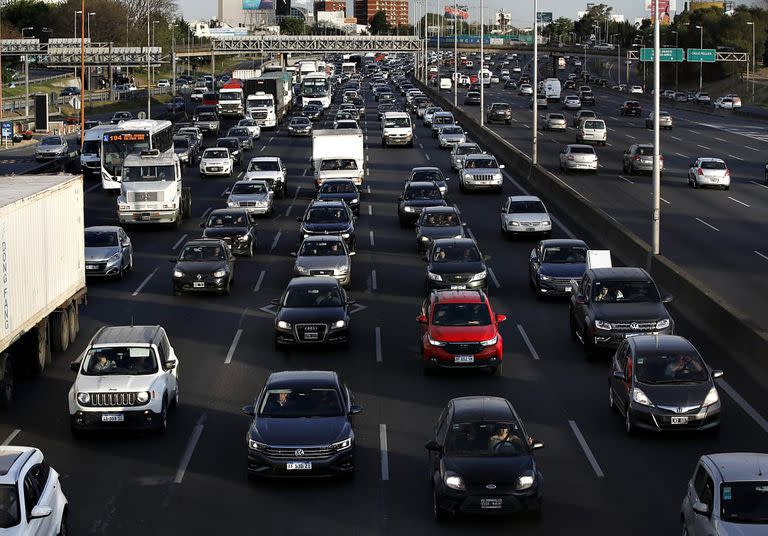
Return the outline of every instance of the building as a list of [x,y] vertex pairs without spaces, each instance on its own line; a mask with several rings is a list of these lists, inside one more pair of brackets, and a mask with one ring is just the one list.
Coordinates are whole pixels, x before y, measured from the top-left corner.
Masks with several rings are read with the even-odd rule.
[[314,2],[314,10],[315,18],[318,19],[318,12],[341,12],[344,14],[342,18],[346,17],[346,1],[330,0],[320,0]]
[[354,15],[357,19],[359,24],[369,24],[374,15],[380,11],[385,11],[388,23],[392,26],[403,26],[408,25],[409,21],[408,8],[408,0],[354,0]]

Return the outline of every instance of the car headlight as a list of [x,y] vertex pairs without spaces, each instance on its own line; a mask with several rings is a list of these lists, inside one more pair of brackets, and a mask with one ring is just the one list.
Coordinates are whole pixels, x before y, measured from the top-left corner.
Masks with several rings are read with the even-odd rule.
[[713,405],[719,401],[719,395],[717,389],[714,387],[712,387],[705,398],[702,405],[705,406]]
[[349,266],[345,266],[347,265],[343,266],[342,266],[336,269],[336,272],[340,275],[347,274],[349,271]]
[[405,206],[404,208],[404,212],[410,213],[415,212],[415,209],[413,207],[409,206]]
[[528,489],[532,487],[535,481],[535,478],[532,472],[527,472],[519,476],[516,483],[516,490],[520,491]]
[[145,391],[137,393],[136,397],[136,401],[141,404],[143,404],[149,401],[150,396],[149,392]]
[[182,271],[178,270],[174,270],[173,273],[173,277],[178,278],[180,278],[184,276],[184,274]]
[[517,227],[515,226],[520,226],[520,222],[516,221],[509,221],[508,224],[510,226]]
[[600,320],[595,320],[595,326],[597,329],[606,330],[610,330],[612,329],[612,325],[608,322]]
[[266,450],[267,446],[266,444],[260,443],[253,440],[249,438],[248,441],[248,445],[249,449],[254,450],[262,450],[260,451]]
[[348,233],[342,233],[341,236],[343,239],[347,239],[350,238],[350,233],[346,232]]
[[222,269],[220,270],[218,270],[212,275],[216,278],[221,278],[225,276],[226,276],[226,270]]
[[428,271],[427,274],[430,280],[437,281],[441,281],[443,280],[441,275],[439,274],[433,273]]
[[331,449],[338,451],[345,450],[351,448],[352,446],[353,437],[351,436],[343,440],[330,445]]
[[351,205],[358,204],[359,202],[359,198],[354,198],[349,201],[350,206]]
[[472,179],[472,175],[470,174],[466,174],[465,173],[464,178],[470,180],[468,179]]
[[239,207],[239,203],[236,201],[229,201],[229,199],[227,202],[227,206],[230,208],[235,208]]
[[346,321],[342,319],[335,322],[332,326],[333,329],[339,329],[345,327],[346,323]]
[[428,340],[430,345],[439,347],[444,346],[447,344],[445,342],[433,339],[432,337],[428,335]]
[[87,404],[90,402],[91,398],[89,393],[85,392],[78,392],[76,397],[78,402],[81,404]]
[[291,324],[287,322],[280,320],[277,324],[278,328],[290,330],[288,329],[291,329]]
[[449,488],[462,491],[466,489],[464,482],[460,476],[454,472],[450,471],[446,471],[444,478],[444,484]]
[[656,329],[665,329],[669,327],[670,325],[670,320],[668,319],[661,319],[663,320],[659,320],[656,324]]
[[541,225],[545,227],[550,227],[551,225],[551,221],[547,220],[548,221],[543,221],[542,220]]
[[122,253],[118,252],[114,254],[106,261],[109,263],[116,261],[119,259],[120,259],[121,254]]
[[539,276],[540,280],[544,281],[548,281],[551,280],[551,277],[547,275],[543,274],[539,274]]
[[474,274],[470,280],[471,281],[476,281],[484,279],[488,276],[486,270],[481,271],[481,272]]
[[498,335],[497,335],[492,338],[487,340],[481,341],[480,340],[480,345],[483,346],[491,346],[495,345],[498,341]]
[[421,236],[420,240],[424,242],[425,242],[429,241],[429,237],[425,236]]
[[640,388],[634,388],[632,392],[632,398],[636,403],[647,406],[654,406],[650,400]]
[[296,264],[295,267],[295,271],[302,274],[307,274],[309,273],[309,269],[303,266]]
[[240,235],[237,239],[242,242],[247,241],[250,237],[249,233],[241,236]]

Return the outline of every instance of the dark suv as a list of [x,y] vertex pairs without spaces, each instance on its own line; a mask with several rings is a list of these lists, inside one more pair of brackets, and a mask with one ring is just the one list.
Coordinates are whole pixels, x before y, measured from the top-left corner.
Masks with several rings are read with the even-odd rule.
[[638,101],[625,101],[619,110],[621,116],[633,116],[640,117],[642,112],[641,106]]
[[319,235],[339,235],[346,243],[350,251],[354,251],[356,239],[354,225],[354,216],[349,206],[345,201],[341,200],[328,201],[314,200],[308,206],[303,216],[297,218],[297,222],[301,223],[299,234],[299,244],[308,236]]
[[573,340],[581,342],[588,357],[600,349],[614,349],[629,336],[642,335],[674,334],[674,322],[664,305],[672,300],[671,296],[662,297],[650,275],[644,269],[633,267],[592,268],[585,272],[578,286],[574,288],[569,307],[571,336]]
[[476,289],[487,290],[487,272],[484,258],[474,240],[470,238],[451,239],[438,239],[434,241],[426,257],[427,264],[426,271],[426,288],[428,292],[434,289],[448,289],[455,290]]
[[398,200],[398,215],[400,226],[404,227],[408,225],[412,225],[418,219],[419,215],[424,208],[432,206],[446,206],[446,203],[438,185],[434,182],[430,181],[407,181],[402,194]]

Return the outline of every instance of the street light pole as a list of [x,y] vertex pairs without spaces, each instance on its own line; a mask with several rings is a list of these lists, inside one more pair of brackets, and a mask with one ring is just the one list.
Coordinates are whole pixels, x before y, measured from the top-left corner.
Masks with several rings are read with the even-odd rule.
[[480,69],[479,73],[480,91],[480,127],[484,126],[485,113],[484,104],[484,44],[484,1],[480,0]]
[[532,164],[537,166],[538,160],[538,142],[537,138],[538,124],[538,108],[537,104],[538,98],[538,0],[533,0],[533,73],[532,116]]
[[[700,63],[700,67],[699,88],[699,92],[703,91],[702,90],[703,82],[703,62],[701,58],[699,62]],[[700,30],[700,49],[703,49],[703,25],[696,25],[695,28]]]
[[[752,83],[752,100],[754,103],[755,97],[755,71],[756,67],[755,60],[755,25],[753,21],[748,21],[746,24],[752,26],[752,73],[751,77]],[[749,70],[749,65],[747,62],[747,70]]]
[[[675,90],[677,93],[678,87],[678,70],[679,62],[675,62]],[[675,35],[675,48],[678,48],[678,39],[679,35],[678,31],[672,30],[674,31],[670,31]]]
[[653,18],[654,24],[653,32],[654,46],[654,58],[653,62],[654,78],[653,83],[654,87],[653,96],[653,140],[653,203],[652,226],[652,241],[653,255],[658,255],[660,251],[660,190],[661,186],[660,179],[660,124],[659,120],[660,106],[660,30],[661,22],[659,16],[659,0],[652,0],[654,14]]
[[[81,14],[82,16],[83,10],[76,10],[78,11],[74,11],[73,24],[73,37],[77,39],[77,14]],[[77,70],[75,67],[73,76],[76,80],[77,76]],[[84,89],[85,88],[81,87],[81,96],[82,98],[82,93]]]
[[85,89],[84,85],[85,79],[85,19],[86,15],[85,6],[85,0],[81,0],[82,8],[80,11],[81,17],[81,50],[80,95],[80,144],[79,148],[81,149],[84,141],[85,125],[84,127],[85,119],[84,104],[83,100]]
[[[91,67],[88,67],[88,79],[89,105],[92,110],[92,101],[93,103],[92,94],[92,82],[93,84]],[[94,12],[89,12],[87,22],[87,37],[90,45],[91,38],[90,23],[91,17],[97,14]],[[81,105],[82,107],[82,100]]]
[[454,0],[454,12],[453,16],[454,26],[454,79],[453,83],[454,95],[454,107],[458,106],[457,105],[458,81],[458,53],[457,55],[458,31],[457,27],[458,21],[457,6],[457,2],[458,1]]
[[[156,42],[155,38],[156,34],[155,25],[160,23],[160,21],[158,20],[153,20],[152,23],[152,38],[151,43],[152,43],[151,47],[155,47],[155,42]],[[151,79],[153,85],[154,81],[154,68],[153,66],[151,70],[152,74]]]
[[[29,118],[29,68],[28,66],[29,58],[27,54],[24,55],[25,73],[25,117]],[[25,39],[24,32],[26,30],[34,30],[34,27],[26,27],[21,29],[22,39]]]
[[147,10],[147,53],[146,53],[147,71],[147,119],[151,119],[151,98],[149,81],[150,71],[150,14],[151,16],[150,0],[146,0]]

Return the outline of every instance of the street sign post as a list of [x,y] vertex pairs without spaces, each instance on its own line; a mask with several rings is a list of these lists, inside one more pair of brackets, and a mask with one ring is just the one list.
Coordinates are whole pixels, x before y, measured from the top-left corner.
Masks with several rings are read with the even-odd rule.
[[687,58],[686,58],[688,62],[699,62],[712,63],[716,62],[716,49],[687,49]]
[[[685,54],[684,53],[684,49],[680,48],[660,48],[660,62],[680,62],[684,61]],[[654,48],[641,48],[640,53],[640,60],[644,62],[652,62],[654,59]]]

